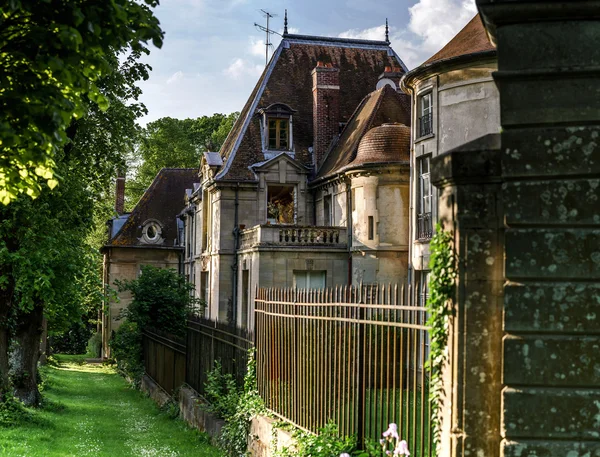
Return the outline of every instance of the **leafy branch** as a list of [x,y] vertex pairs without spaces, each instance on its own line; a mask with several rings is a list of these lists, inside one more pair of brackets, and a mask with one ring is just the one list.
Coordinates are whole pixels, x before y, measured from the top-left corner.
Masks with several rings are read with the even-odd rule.
[[450,317],[453,313],[451,303],[454,296],[456,275],[455,256],[453,248],[453,238],[451,232],[445,232],[439,223],[430,243],[430,273],[428,286],[429,294],[426,304],[429,316],[427,324],[430,329],[430,353],[426,366],[431,372],[429,397],[431,404],[431,425],[436,446],[439,446],[441,431],[439,416],[443,391],[442,378],[442,369],[448,358],[448,338]]

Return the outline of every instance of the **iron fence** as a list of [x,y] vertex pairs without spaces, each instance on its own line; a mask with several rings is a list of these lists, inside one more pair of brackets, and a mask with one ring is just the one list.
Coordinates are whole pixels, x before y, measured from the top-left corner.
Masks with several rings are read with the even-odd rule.
[[242,387],[247,365],[247,351],[252,346],[251,335],[245,330],[232,325],[217,322],[198,317],[192,317],[188,320],[187,335],[187,366],[185,379],[187,384],[204,396],[208,372],[213,369],[216,361],[220,361],[222,368],[222,372],[233,375],[238,385]]
[[185,341],[174,336],[157,330],[145,329],[142,335],[144,364],[146,373],[150,377],[168,393],[172,394],[174,390],[183,384],[185,380],[186,366],[186,348]]
[[260,289],[255,300],[256,320],[257,379],[259,391],[268,409],[277,416],[303,429],[316,432],[330,420],[338,424],[341,435],[357,435],[360,444],[364,439],[378,440],[390,422],[396,423],[402,437],[408,441],[413,457],[432,456],[431,407],[429,401],[429,373],[424,367],[429,348],[428,330],[426,326],[425,286],[403,287],[373,285],[322,290],[274,289]]

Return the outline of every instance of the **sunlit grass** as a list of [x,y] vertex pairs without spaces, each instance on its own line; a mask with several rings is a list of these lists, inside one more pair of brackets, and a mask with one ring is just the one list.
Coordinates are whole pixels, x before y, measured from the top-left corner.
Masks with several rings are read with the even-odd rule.
[[42,408],[33,411],[28,419],[0,429],[0,455],[10,457],[104,456],[109,457],[215,457],[220,456],[220,452],[208,444],[204,436],[191,429],[182,421],[172,419],[160,411],[158,407],[141,393],[132,389],[111,367],[85,364],[83,356],[59,356],[57,365],[43,368],[45,402]]

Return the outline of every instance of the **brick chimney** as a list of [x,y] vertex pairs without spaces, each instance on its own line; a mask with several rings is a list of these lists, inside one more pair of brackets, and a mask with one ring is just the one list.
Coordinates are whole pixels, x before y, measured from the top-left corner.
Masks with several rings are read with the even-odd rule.
[[119,170],[117,176],[116,182],[115,199],[115,210],[119,216],[124,213],[124,204],[125,182],[125,174],[123,170]]
[[316,170],[321,163],[332,141],[339,134],[339,108],[340,102],[339,69],[319,61],[312,72],[313,82],[313,162]]

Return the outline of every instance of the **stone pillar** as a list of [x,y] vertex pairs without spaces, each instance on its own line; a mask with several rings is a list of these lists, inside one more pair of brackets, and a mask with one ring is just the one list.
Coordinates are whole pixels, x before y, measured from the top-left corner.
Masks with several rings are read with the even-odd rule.
[[600,456],[600,99],[600,2],[596,0],[543,1],[477,0],[478,7],[498,49],[498,71],[494,76],[500,92],[502,133],[502,162],[506,219],[504,313],[502,441],[501,454],[506,457]]
[[503,212],[501,194],[499,135],[490,134],[432,159],[432,182],[439,190],[439,218],[445,230],[453,232],[457,259],[457,289],[449,331],[449,362],[443,373],[443,388],[445,396],[441,405],[442,435],[442,451],[439,457],[498,457],[500,441],[500,428],[502,312],[502,290]]

